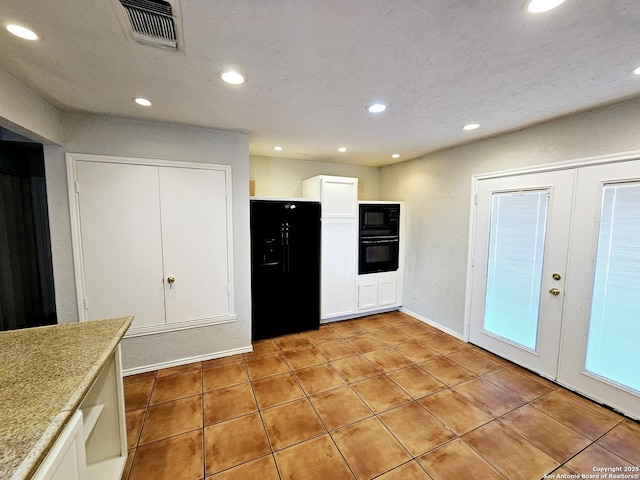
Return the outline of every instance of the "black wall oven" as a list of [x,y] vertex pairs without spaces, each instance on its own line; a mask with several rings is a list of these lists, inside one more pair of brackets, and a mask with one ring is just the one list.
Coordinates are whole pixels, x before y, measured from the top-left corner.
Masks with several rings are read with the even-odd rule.
[[360,230],[359,235],[359,274],[365,274],[398,270],[400,204],[360,204],[359,219]]

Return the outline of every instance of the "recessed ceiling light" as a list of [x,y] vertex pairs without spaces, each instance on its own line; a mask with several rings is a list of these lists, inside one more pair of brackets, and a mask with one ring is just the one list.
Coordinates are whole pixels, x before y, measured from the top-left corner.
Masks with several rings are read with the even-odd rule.
[[133,100],[139,105],[147,107],[152,105],[151,101],[150,101],[147,99],[142,97],[138,97]]
[[224,72],[220,75],[223,81],[228,82],[226,83],[237,85],[245,83],[245,77],[241,74],[233,70],[229,70]]
[[393,153],[392,158],[396,159],[400,157],[400,154],[396,154],[398,153],[394,154]]
[[385,104],[379,103],[375,103],[368,106],[367,105],[367,110],[372,113],[380,113],[386,110],[387,106]]
[[31,40],[31,41],[39,39],[39,36],[33,31],[25,27],[18,25],[14,24],[10,24],[5,27],[9,32],[18,37],[27,40]]
[[478,129],[480,126],[480,124],[476,123],[470,123],[463,126],[462,129],[467,131],[472,130]]
[[557,7],[566,0],[531,0],[527,7],[528,11],[532,13],[541,13],[549,11]]
[[633,72],[635,75],[640,75],[640,66],[636,68]]
[[345,147],[339,147],[338,150],[339,152],[343,153],[347,151],[347,148]]
[[282,151],[283,149],[283,147],[281,146],[274,146],[273,149],[275,151]]

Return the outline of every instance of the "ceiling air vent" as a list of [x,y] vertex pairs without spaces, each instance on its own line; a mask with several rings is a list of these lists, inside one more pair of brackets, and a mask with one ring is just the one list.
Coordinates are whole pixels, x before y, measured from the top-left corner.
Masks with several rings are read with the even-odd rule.
[[166,1],[160,0],[119,0],[122,5],[125,9],[132,29],[133,37],[138,42],[155,46],[159,46],[177,49],[176,34],[172,8],[171,4]]

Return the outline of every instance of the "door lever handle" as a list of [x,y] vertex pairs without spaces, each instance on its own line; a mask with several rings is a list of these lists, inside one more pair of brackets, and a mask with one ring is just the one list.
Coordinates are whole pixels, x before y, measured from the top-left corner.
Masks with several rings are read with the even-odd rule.
[[555,296],[556,296],[560,295],[560,291],[556,288],[553,288],[549,290],[549,294],[550,293]]

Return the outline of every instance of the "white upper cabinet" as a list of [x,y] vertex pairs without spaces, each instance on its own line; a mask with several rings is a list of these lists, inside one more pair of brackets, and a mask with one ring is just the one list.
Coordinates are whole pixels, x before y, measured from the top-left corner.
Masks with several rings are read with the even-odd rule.
[[81,320],[130,315],[135,317],[129,335],[165,331],[192,325],[216,323],[233,320],[233,294],[230,186],[230,168],[226,166],[69,154],[68,158],[69,186],[79,311]]
[[322,206],[322,218],[333,218],[352,219],[357,220],[358,212],[358,205],[357,201],[358,189],[358,179],[349,177],[327,176],[321,175],[303,181],[302,186],[303,197],[308,198],[312,198],[320,201]]

